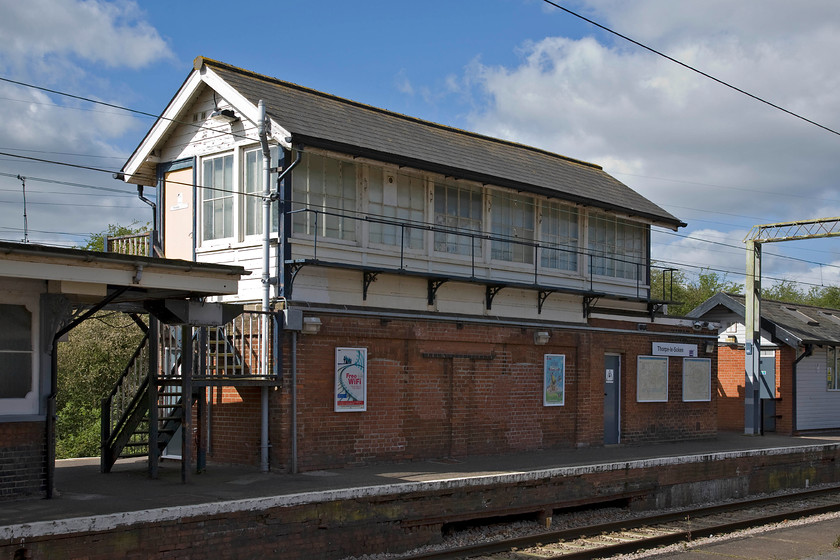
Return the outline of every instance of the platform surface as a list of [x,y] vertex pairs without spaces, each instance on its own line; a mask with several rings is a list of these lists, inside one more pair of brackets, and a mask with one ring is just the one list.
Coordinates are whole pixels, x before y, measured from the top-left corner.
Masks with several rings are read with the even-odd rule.
[[181,467],[178,461],[162,462],[159,479],[148,478],[145,459],[120,460],[109,474],[100,474],[98,459],[75,459],[58,461],[56,468],[56,497],[52,499],[31,499],[0,502],[0,527],[85,517],[227,502],[255,500],[262,498],[305,494],[308,500],[318,499],[319,494],[328,496],[344,489],[362,489],[389,492],[447,481],[455,483],[481,477],[489,478],[569,467],[583,468],[632,461],[679,459],[694,455],[788,449],[840,445],[840,434],[789,437],[773,435],[749,436],[733,433],[721,433],[714,439],[657,444],[560,449],[501,456],[484,456],[455,460],[435,460],[351,467],[326,471],[314,471],[297,474],[261,473],[257,467],[209,464],[205,473],[191,473],[189,483],[181,483]]

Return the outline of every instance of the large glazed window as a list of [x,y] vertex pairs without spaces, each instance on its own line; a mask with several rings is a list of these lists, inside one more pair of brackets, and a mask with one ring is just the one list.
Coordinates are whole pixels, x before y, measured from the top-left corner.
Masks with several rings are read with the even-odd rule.
[[[243,175],[244,187],[244,217],[245,235],[257,235],[263,233],[263,204],[264,182],[263,157],[261,148],[245,151],[244,158],[244,171]],[[277,204],[271,204],[271,214],[272,232],[277,232],[278,228]],[[278,147],[273,145],[270,149],[270,166],[275,169],[278,165]],[[275,191],[277,173],[272,171],[270,189]]]
[[535,219],[534,198],[527,196],[498,192],[494,192],[491,199],[491,218],[493,238],[492,245],[492,258],[512,262],[533,264],[534,260]]
[[23,399],[33,390],[32,339],[32,316],[25,306],[17,305],[0,304],[0,399]]
[[233,189],[233,154],[203,159],[202,170],[202,240],[208,240],[221,239],[233,237],[234,194]]
[[591,274],[627,279],[643,279],[646,268],[647,225],[626,220],[603,214],[593,214],[589,216],[588,241],[588,246],[591,257]]
[[356,241],[356,206],[357,202],[356,179],[356,166],[352,163],[305,152],[300,163],[293,172],[293,230],[295,234],[316,235],[323,237],[352,241]]
[[448,183],[436,183],[434,193],[435,225],[448,231],[436,231],[434,237],[435,251],[466,255],[474,254],[477,256],[481,254],[481,243],[479,239],[466,235],[461,232],[470,232],[478,234],[482,233],[482,189],[477,187],[466,187]]
[[[424,241],[422,225],[425,221],[425,182],[420,176],[399,173],[395,173],[376,167],[371,167],[369,173],[369,213],[372,219],[369,230],[369,240],[373,243],[401,246],[412,249],[423,249]],[[401,227],[395,224],[411,224],[416,227]]]
[[576,208],[551,201],[544,201],[542,207],[540,235],[541,233],[541,267],[570,271],[578,271],[579,232],[578,221],[578,213]]

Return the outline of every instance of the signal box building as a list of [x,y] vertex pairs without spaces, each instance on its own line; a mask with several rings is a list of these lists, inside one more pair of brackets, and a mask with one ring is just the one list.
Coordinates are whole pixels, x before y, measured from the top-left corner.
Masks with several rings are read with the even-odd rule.
[[[248,385],[229,375],[229,385],[211,387],[207,394],[210,461],[257,463],[267,455],[272,470],[314,470],[369,462],[448,458],[581,446],[707,438],[717,434],[716,328],[690,320],[663,316],[663,302],[650,299],[650,228],[679,229],[684,223],[594,165],[545,151],[397,114],[199,57],[190,75],[123,168],[124,180],[144,186],[156,205],[155,250],[165,256],[240,266],[251,272],[235,295],[217,298],[258,311],[269,298],[272,323],[269,374]],[[272,154],[270,243],[263,234],[264,150]],[[260,101],[265,108],[264,144],[260,144]],[[242,359],[247,369],[257,357]]]
[[[840,428],[840,382],[837,371],[840,342],[840,310],[766,300],[761,301],[760,373],[761,377],[762,429],[766,432],[776,432],[787,435],[812,431],[833,430]],[[744,345],[745,339],[745,304],[743,295],[719,293],[690,312],[689,316],[720,324],[718,343],[718,425],[720,429],[743,431],[745,418],[744,407],[745,365]]]

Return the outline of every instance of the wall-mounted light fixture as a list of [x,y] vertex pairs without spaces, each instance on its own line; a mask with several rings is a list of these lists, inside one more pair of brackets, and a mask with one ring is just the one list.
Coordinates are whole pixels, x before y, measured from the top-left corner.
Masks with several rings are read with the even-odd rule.
[[706,353],[711,353],[715,350],[716,346],[716,343],[712,342],[707,342],[705,345],[705,349]]
[[322,324],[320,318],[316,317],[304,317],[301,332],[305,334],[317,334],[320,332]]
[[538,331],[534,333],[534,345],[543,345],[547,344],[550,339],[550,333],[546,331]]
[[232,109],[215,109],[210,115],[210,119],[219,122],[223,122],[230,123],[239,120],[235,113]]

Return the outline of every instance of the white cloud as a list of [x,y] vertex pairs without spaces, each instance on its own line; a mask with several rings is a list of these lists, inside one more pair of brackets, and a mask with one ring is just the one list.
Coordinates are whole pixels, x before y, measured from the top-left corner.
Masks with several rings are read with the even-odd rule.
[[[602,43],[604,35],[593,27],[593,36],[580,39],[550,37],[523,45],[521,62],[510,67],[474,64],[465,72],[474,96],[487,100],[471,116],[471,127],[484,133],[534,145],[596,163],[689,223],[690,239],[673,240],[653,252],[655,257],[692,262],[721,269],[744,270],[744,253],[731,259],[726,250],[696,240],[701,235],[739,246],[749,225],[815,217],[837,208],[840,201],[836,178],[840,173],[840,137],[756,101],[618,38]],[[840,3],[819,0],[805,5],[776,0],[723,1],[589,0],[580,8],[597,21],[731,84],[837,130],[840,111],[840,74],[835,54],[840,50]],[[730,223],[716,231],[692,229],[709,221]],[[781,270],[801,271],[787,262]],[[693,225],[688,215],[704,221]]]
[[2,54],[7,63],[17,67],[32,61],[49,64],[49,58],[59,58],[66,62],[76,59],[103,64],[109,67],[141,68],[159,59],[170,56],[169,47],[154,28],[143,19],[143,15],[136,3],[129,1],[106,2],[101,0],[28,0],[24,2],[12,0],[1,0],[0,6],[3,16],[0,20],[0,34],[3,38]]
[[[167,44],[149,23],[135,2],[91,0],[29,0],[25,2],[0,0],[0,76],[108,101],[120,99],[106,73],[116,68],[137,69],[172,56]],[[30,241],[78,245],[90,233],[103,231],[109,223],[130,224],[135,217],[150,214],[130,186],[118,183],[107,173],[83,170],[66,166],[39,164],[25,159],[3,156],[0,162],[0,239],[23,240],[22,187],[16,175],[27,177],[27,212]],[[0,82],[0,123],[0,151],[52,161],[57,161],[109,170],[119,170],[127,155],[117,145],[126,133],[149,126],[128,113],[26,87]],[[124,197],[108,191],[70,187],[66,182],[125,191]]]

